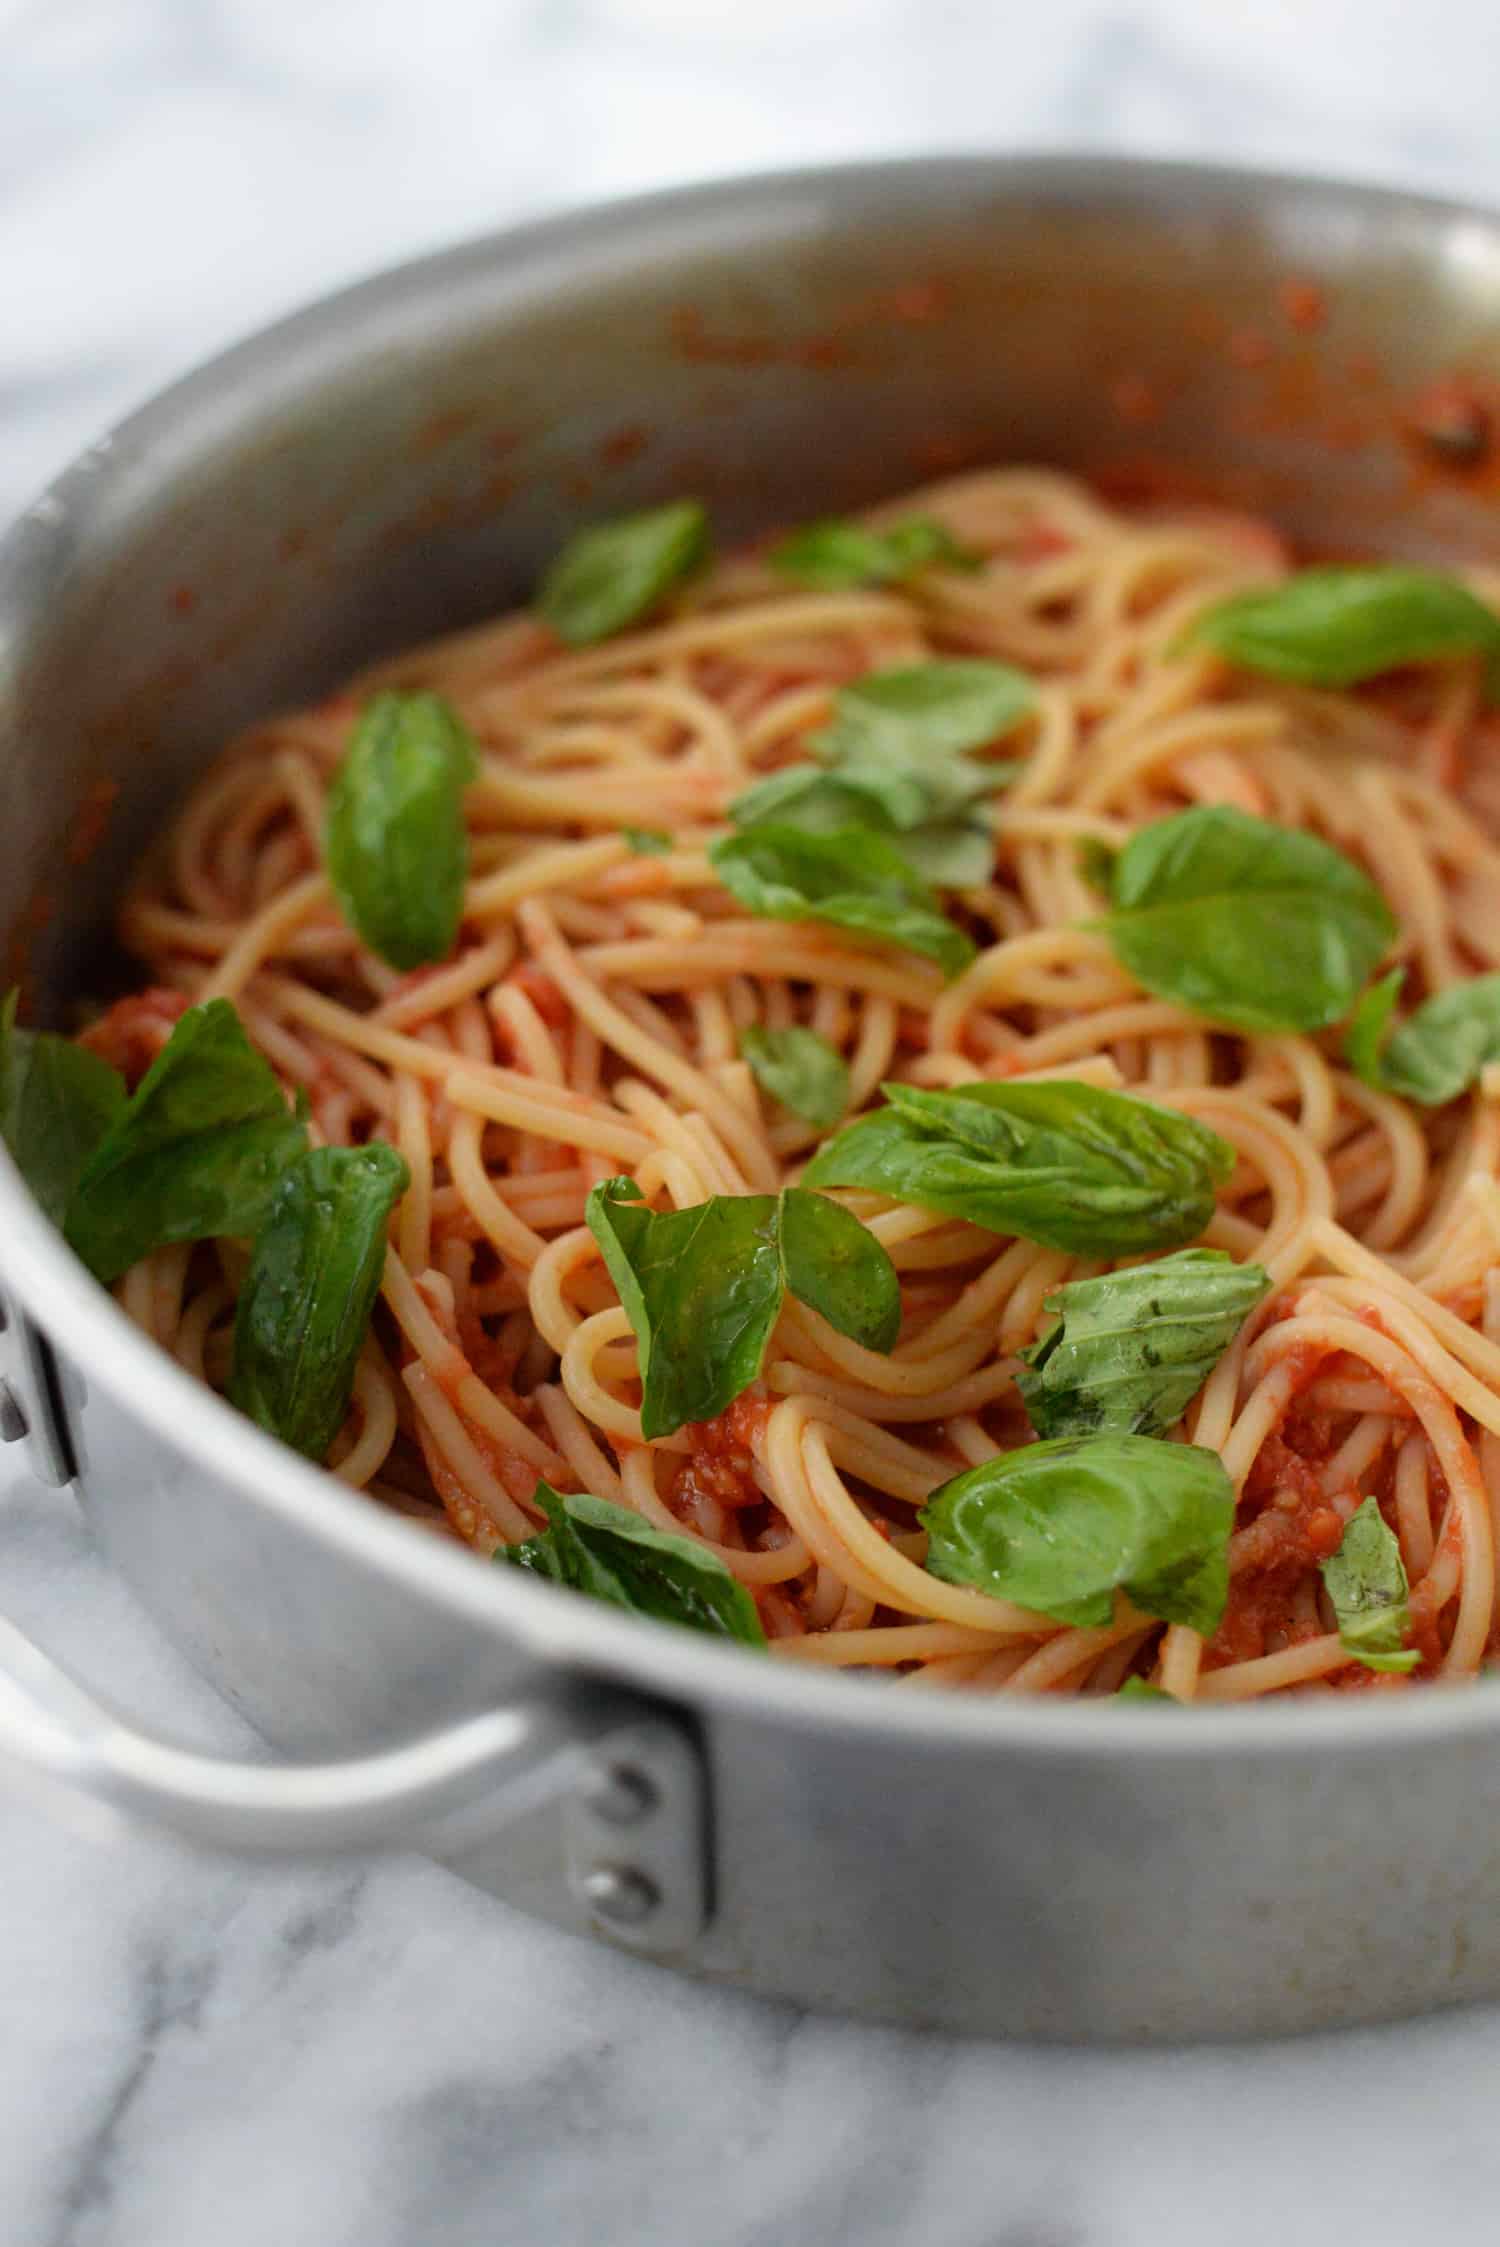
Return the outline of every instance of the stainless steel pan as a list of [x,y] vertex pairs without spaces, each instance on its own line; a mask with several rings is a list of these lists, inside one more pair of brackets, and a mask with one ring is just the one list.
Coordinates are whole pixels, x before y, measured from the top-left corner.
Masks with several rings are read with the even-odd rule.
[[[0,916],[45,1019],[102,981],[117,884],[192,773],[232,727],[386,649],[523,598],[541,561],[580,519],[686,489],[706,496],[726,536],[889,492],[960,459],[1050,460],[1149,487],[1265,505],[1316,545],[1497,552],[1486,463],[1412,443],[1405,401],[1448,367],[1500,373],[1500,222],[1478,213],[1330,185],[1118,163],[983,159],[802,174],[675,194],[492,238],[360,287],[257,338],[179,385],[86,455],[22,520],[0,554]],[[1500,1990],[1500,1694],[1492,1689],[1171,1715],[1128,1707],[962,1700],[793,1670],[617,1615],[437,1546],[267,1441],[150,1347],[81,1270],[0,1160],[0,1434],[22,1441],[43,1480],[76,1483],[102,1544],[174,1638],[289,1760],[242,1768],[186,1754],[108,1715],[7,1627],[0,1639],[0,1745],[35,1768],[195,1836],[269,1850],[414,1843],[529,1910],[633,1944],[694,1973],[886,2019],[1067,2038],[1267,2032],[1372,2017]]]

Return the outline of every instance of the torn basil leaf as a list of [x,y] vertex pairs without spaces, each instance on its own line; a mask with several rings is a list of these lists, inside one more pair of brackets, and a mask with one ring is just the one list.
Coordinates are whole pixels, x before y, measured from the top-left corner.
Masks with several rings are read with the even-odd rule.
[[1321,1576],[1335,1613],[1342,1645],[1365,1666],[1378,1671],[1410,1671],[1422,1659],[1418,1650],[1404,1648],[1404,1639],[1410,1624],[1409,1587],[1397,1537],[1385,1523],[1377,1499],[1368,1496],[1347,1523],[1338,1550],[1321,1564]]
[[1370,971],[1396,935],[1396,923],[1375,884],[1343,854],[1319,839],[1225,807],[1198,807],[1153,823],[1135,834],[1113,862],[1111,889],[1113,911],[1102,925],[1119,962],[1144,988],[1211,1020],[1251,1033],[1316,1030],[1347,1015]]
[[823,1131],[833,1126],[846,1112],[849,1095],[849,1071],[843,1058],[829,1041],[810,1028],[795,1025],[779,1028],[748,1027],[739,1038],[740,1051],[760,1085],[795,1115]]
[[1232,1147],[1196,1121],[1136,1097],[1066,1080],[1026,1083],[986,1081],[935,1093],[892,1082],[882,1087],[889,1105],[856,1120],[820,1151],[804,1175],[805,1185],[863,1188],[981,1226],[1087,1256],[1126,1255],[1178,1245],[1200,1233],[1214,1212],[1216,1186],[1226,1181],[1235,1165]]
[[713,843],[708,855],[721,881],[751,913],[791,921],[816,920],[935,959],[949,980],[973,960],[976,949],[965,933],[943,915],[936,895],[892,845],[867,829],[845,829],[832,834],[815,834],[781,823],[767,823]]
[[435,695],[389,693],[379,695],[363,710],[329,790],[325,823],[325,859],[342,914],[366,946],[402,972],[448,958],[460,928],[469,857],[463,793],[479,768],[473,737],[449,706]]
[[303,1152],[281,1175],[255,1238],[237,1309],[228,1397],[262,1428],[314,1461],[322,1462],[347,1413],[357,1365],[383,1275],[390,1215],[411,1180],[406,1162],[389,1144],[373,1141],[357,1148],[325,1147]]
[[1218,1457],[1208,1450],[1136,1436],[1093,1436],[1036,1443],[998,1456],[957,1476],[932,1495],[919,1517],[929,1533],[928,1572],[1076,1626],[1108,1625],[1119,1590],[1143,1613],[1210,1634],[1221,1620],[1228,1589],[1227,1547],[1235,1510],[1231,1483]]
[[789,1188],[780,1196],[718,1196],[691,1208],[654,1213],[629,1177],[616,1177],[592,1189],[585,1213],[637,1340],[642,1432],[648,1439],[673,1433],[686,1422],[714,1419],[757,1377],[787,1287],[843,1333],[870,1349],[889,1350],[900,1323],[899,1285],[885,1249],[847,1211],[819,1196]]
[[1258,1264],[1237,1265],[1220,1250],[1191,1249],[1139,1266],[1067,1284],[1045,1298],[1044,1309],[1057,1314],[1057,1324],[1022,1356],[1017,1384],[1037,1435],[1048,1438],[1095,1433],[1158,1435],[1175,1425],[1221,1358],[1247,1315],[1270,1289],[1270,1278]]
[[817,590],[838,590],[902,582],[931,566],[971,571],[979,567],[982,558],[963,546],[941,522],[913,516],[879,531],[847,519],[833,518],[807,523],[779,542],[769,553],[771,565],[786,576]]
[[53,1223],[62,1226],[79,1180],[92,1156],[126,1107],[127,1093],[122,1076],[98,1055],[62,1036],[16,1028],[17,991],[11,990],[0,1007],[0,1134],[31,1192]]
[[628,1508],[586,1493],[559,1493],[540,1480],[535,1493],[547,1516],[549,1527],[518,1544],[499,1548],[495,1559],[646,1618],[675,1624],[756,1647],[765,1647],[765,1636],[753,1598],[718,1556],[694,1540],[659,1530]]
[[248,1040],[233,1006],[222,998],[189,1010],[95,1149],[69,1201],[65,1229],[70,1244],[100,1280],[109,1285],[152,1249],[174,1242],[248,1237],[256,1231],[285,1168],[306,1147],[306,1126],[291,1112],[271,1067]]
[[793,1294],[841,1333],[870,1350],[888,1354],[900,1333],[901,1314],[899,1282],[887,1250],[855,1216],[826,1196],[790,1186],[780,1196],[779,1240],[785,1284]]
[[707,512],[698,500],[685,500],[599,524],[579,533],[565,546],[545,575],[536,600],[541,614],[565,642],[581,646],[604,640],[649,617],[672,590],[707,561],[710,541]]
[[1405,975],[1398,968],[1371,987],[1359,1001],[1345,1038],[1345,1057],[1357,1075],[1374,1088],[1428,1106],[1443,1105],[1473,1085],[1486,1065],[1500,1060],[1500,974],[1476,977],[1434,994],[1386,1039],[1386,1033]]
[[1337,689],[1351,687],[1398,667],[1474,652],[1485,655],[1492,677],[1500,654],[1500,618],[1456,580],[1425,569],[1397,565],[1320,567],[1303,571],[1275,586],[1230,597],[1204,612],[1189,629],[1189,637],[1242,668],[1302,684]]

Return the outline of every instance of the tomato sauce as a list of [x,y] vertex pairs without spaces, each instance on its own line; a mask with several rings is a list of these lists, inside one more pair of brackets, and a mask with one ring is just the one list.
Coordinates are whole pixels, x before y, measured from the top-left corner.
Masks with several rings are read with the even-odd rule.
[[120,1071],[133,1091],[168,1040],[191,1001],[183,993],[164,987],[152,987],[120,999],[83,1033],[78,1042]]
[[672,1498],[674,1509],[690,1517],[701,1500],[732,1511],[761,1502],[763,1495],[754,1475],[753,1444],[762,1433],[773,1406],[771,1399],[746,1391],[713,1421],[690,1423],[685,1431],[693,1448],[674,1480]]

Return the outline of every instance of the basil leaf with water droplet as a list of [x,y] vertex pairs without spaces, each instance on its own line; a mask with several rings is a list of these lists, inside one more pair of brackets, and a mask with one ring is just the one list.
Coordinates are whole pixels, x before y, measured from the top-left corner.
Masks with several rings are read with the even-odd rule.
[[818,1196],[789,1188],[780,1196],[718,1196],[688,1209],[652,1212],[632,1180],[619,1176],[591,1190],[585,1213],[636,1337],[643,1433],[648,1439],[673,1433],[686,1422],[715,1419],[758,1375],[787,1287],[844,1334],[870,1348],[888,1351],[900,1323],[899,1285],[885,1249],[848,1212]]
[[976,949],[965,933],[942,914],[936,895],[892,845],[867,829],[847,829],[823,836],[778,823],[767,823],[718,841],[708,854],[721,881],[751,913],[791,921],[817,920],[933,958],[951,979],[973,960]]
[[151,1250],[168,1243],[253,1235],[286,1168],[306,1148],[306,1126],[289,1111],[277,1078],[246,1036],[233,1005],[222,999],[189,1010],[177,1021],[170,1038],[84,1168],[69,1204],[65,1230],[69,1242],[98,1278],[108,1285]]
[[1409,1587],[1398,1539],[1385,1523],[1377,1499],[1367,1496],[1345,1527],[1338,1550],[1321,1564],[1321,1576],[1336,1615],[1342,1645],[1365,1666],[1380,1671],[1409,1671],[1421,1658],[1418,1650],[1404,1648],[1403,1641],[1410,1624]]
[[1145,989],[1218,1023],[1249,1032],[1311,1031],[1347,1015],[1368,974],[1396,935],[1396,923],[1375,884],[1343,854],[1319,839],[1225,807],[1197,807],[1138,830],[1118,855],[1112,870],[1112,914],[1101,924],[1120,963]]
[[847,519],[833,518],[807,523],[779,542],[768,555],[773,568],[803,584],[823,591],[902,582],[931,566],[970,571],[979,568],[982,558],[963,546],[940,521],[913,516],[879,531]]
[[1302,684],[1335,689],[1348,688],[1396,668],[1465,653],[1482,652],[1491,670],[1491,692],[1500,651],[1500,618],[1458,581],[1427,569],[1388,565],[1323,567],[1306,570],[1273,587],[1232,596],[1204,612],[1189,629],[1189,639],[1211,648],[1239,667]]
[[1023,1367],[1016,1380],[1033,1426],[1043,1438],[1094,1433],[1159,1435],[1176,1423],[1222,1357],[1244,1320],[1271,1287],[1269,1277],[1258,1264],[1237,1265],[1224,1252],[1194,1248],[1136,1267],[1066,1284],[1045,1298],[1043,1308],[1058,1315],[1055,1327],[1022,1355]]
[[22,1030],[14,1026],[18,995],[13,989],[0,1006],[0,1134],[31,1192],[50,1219],[61,1227],[79,1179],[94,1153],[125,1108],[127,1096],[123,1077],[98,1055],[60,1035]]
[[683,500],[587,528],[568,542],[546,573],[537,596],[537,609],[559,635],[573,646],[602,641],[649,617],[669,593],[707,560],[710,540],[707,512],[698,500]]
[[885,1354],[892,1349],[901,1328],[901,1303],[898,1277],[885,1248],[852,1213],[825,1196],[789,1186],[780,1196],[779,1239],[785,1284],[796,1297],[828,1321],[839,1332],[868,1349]]
[[798,1025],[777,1028],[748,1027],[740,1036],[740,1051],[760,1085],[794,1114],[823,1131],[831,1127],[846,1111],[849,1095],[849,1070],[843,1058],[829,1041],[811,1028]]
[[1234,1166],[1234,1149],[1197,1121],[1135,1097],[1066,1080],[1033,1083],[981,1082],[938,1094],[891,1082],[882,1087],[889,1105],[855,1121],[818,1154],[803,1176],[807,1186],[869,1189],[982,1227],[1085,1255],[1126,1255],[1175,1246],[1199,1234],[1214,1213],[1216,1185],[1226,1182]]
[[1355,1073],[1372,1087],[1427,1106],[1444,1105],[1476,1082],[1484,1066],[1500,1060],[1500,975],[1480,976],[1450,987],[1429,997],[1386,1041],[1385,1035],[1405,974],[1398,968],[1367,990],[1355,1011],[1345,1038],[1345,1056]]
[[325,824],[325,859],[344,917],[370,949],[402,972],[447,958],[455,948],[469,863],[463,792],[478,770],[477,750],[468,729],[437,695],[390,693],[379,694],[363,711],[329,789]]
[[228,1397],[257,1424],[312,1460],[322,1462],[347,1413],[357,1365],[383,1275],[390,1215],[411,1180],[406,1162],[389,1144],[373,1141],[359,1148],[325,1147],[306,1151],[284,1171],[256,1236],[237,1308]]
[[1097,1436],[1036,1443],[995,1457],[949,1481],[930,1497],[919,1518],[929,1533],[928,1572],[1079,1627],[1109,1624],[1118,1590],[1144,1613],[1209,1634],[1221,1620],[1228,1589],[1227,1547],[1234,1516],[1233,1488],[1219,1458],[1205,1449],[1136,1436]]
[[548,1528],[515,1545],[499,1548],[494,1558],[643,1617],[683,1626],[758,1648],[765,1646],[765,1637],[752,1596],[717,1555],[690,1538],[661,1531],[628,1508],[586,1493],[559,1493],[541,1480],[535,1493],[548,1518]]

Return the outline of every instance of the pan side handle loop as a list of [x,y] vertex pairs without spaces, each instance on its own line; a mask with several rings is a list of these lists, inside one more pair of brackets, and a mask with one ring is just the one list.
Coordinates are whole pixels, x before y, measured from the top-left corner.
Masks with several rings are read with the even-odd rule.
[[179,1747],[115,1714],[8,1620],[0,1616],[0,1754],[36,1779],[54,1782],[112,1811],[157,1825],[200,1845],[289,1857],[396,1846],[442,1855],[468,1848],[553,1796],[563,1798],[568,1885],[603,1931],[637,1949],[680,1950],[700,1932],[709,1913],[706,1781],[701,1748],[682,1722],[643,1698],[616,1688],[559,1681],[392,1748],[332,1762],[259,1762],[214,1756]]

